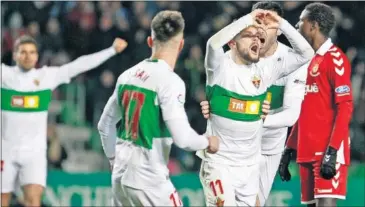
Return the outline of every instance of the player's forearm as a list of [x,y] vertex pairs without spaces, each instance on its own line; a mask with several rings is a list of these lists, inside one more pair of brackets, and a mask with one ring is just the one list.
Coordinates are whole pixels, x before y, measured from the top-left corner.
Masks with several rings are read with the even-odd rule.
[[343,140],[348,138],[349,134],[349,126],[352,115],[353,107],[353,102],[351,101],[347,101],[345,102],[341,102],[336,105],[337,110],[336,117],[334,125],[331,136],[330,144],[329,145],[337,150],[338,150]]
[[167,120],[166,123],[169,130],[171,134],[175,144],[180,148],[189,151],[195,151],[205,149],[208,147],[208,140],[206,136],[202,135],[198,135],[191,127],[187,119],[181,118],[183,119],[175,119]]
[[222,29],[212,36],[208,41],[209,45],[211,46],[213,50],[217,50],[220,49],[231,40],[244,29],[249,26],[253,24],[253,20],[252,15],[248,14],[244,16],[233,22]]
[[67,70],[68,76],[71,78],[77,76],[77,75],[97,67],[116,54],[115,48],[111,47],[92,54],[82,56],[73,61],[72,62],[65,65],[61,66],[61,70]]
[[286,147],[287,148],[288,148],[296,150],[297,148],[298,131],[298,121],[293,127],[289,136],[287,140]]
[[248,14],[233,22],[222,29],[215,34],[208,40],[207,45],[206,51],[205,66],[207,68],[215,68],[219,62],[219,57],[224,54],[224,51],[222,47],[226,44],[231,40],[244,29],[249,26],[253,24],[253,20],[252,15]]
[[284,109],[280,112],[273,114],[268,115],[265,119],[264,123],[264,127],[267,128],[278,128],[289,127],[295,124],[299,116],[301,108],[302,99],[298,98],[294,98],[292,99],[291,100],[290,105],[284,107]]
[[295,52],[299,54],[298,58],[297,56],[297,61],[303,64],[307,62],[313,57],[314,53],[314,51],[311,46],[303,36],[286,20],[284,19],[283,18],[280,24],[280,29],[286,37],[295,51]]
[[118,108],[116,101],[115,95],[113,95],[108,101],[104,109],[100,119],[97,126],[100,136],[103,149],[105,153],[108,158],[113,158],[115,155],[115,147],[117,134],[116,133],[117,130],[116,127],[117,122],[120,120]]

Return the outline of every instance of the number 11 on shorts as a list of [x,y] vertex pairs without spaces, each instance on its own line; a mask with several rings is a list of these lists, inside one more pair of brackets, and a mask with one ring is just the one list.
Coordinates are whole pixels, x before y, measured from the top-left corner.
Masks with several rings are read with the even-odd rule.
[[[224,194],[222,183],[220,179],[214,181],[210,181],[209,185],[212,190],[214,195],[217,199],[216,202],[216,206],[219,207],[224,206],[224,200],[221,200],[223,199],[218,196]],[[219,193],[218,191],[219,189]]]

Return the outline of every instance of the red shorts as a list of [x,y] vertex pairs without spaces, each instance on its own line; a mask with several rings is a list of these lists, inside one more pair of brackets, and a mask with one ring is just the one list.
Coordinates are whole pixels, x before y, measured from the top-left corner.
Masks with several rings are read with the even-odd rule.
[[330,180],[323,179],[320,175],[320,167],[321,161],[315,161],[317,162],[305,163],[301,163],[299,164],[301,187],[301,204],[308,204],[315,203],[315,198],[329,198],[346,199],[347,184],[348,165],[343,165],[339,163],[336,164],[336,175]]

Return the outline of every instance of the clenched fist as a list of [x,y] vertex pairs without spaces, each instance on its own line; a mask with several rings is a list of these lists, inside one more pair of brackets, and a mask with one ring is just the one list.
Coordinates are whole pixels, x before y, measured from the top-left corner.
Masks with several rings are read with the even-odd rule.
[[204,118],[208,119],[210,114],[209,106],[209,102],[207,101],[203,101],[200,103],[201,107],[202,113],[204,117]]
[[125,40],[120,38],[116,38],[113,43],[113,46],[116,52],[119,53],[123,51],[124,51],[128,44]]
[[265,119],[268,114],[270,110],[270,102],[266,100],[263,102],[262,109],[262,111],[263,115],[262,113],[261,117],[264,121]]
[[208,137],[209,145],[207,149],[207,152],[210,153],[214,154],[215,153],[218,151],[219,147],[219,141],[218,137],[214,136],[210,136]]

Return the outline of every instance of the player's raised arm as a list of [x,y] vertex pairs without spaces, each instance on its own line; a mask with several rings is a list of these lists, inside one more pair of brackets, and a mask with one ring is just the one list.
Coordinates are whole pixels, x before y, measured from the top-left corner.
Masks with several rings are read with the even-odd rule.
[[219,65],[220,61],[220,57],[224,54],[223,46],[233,39],[234,37],[247,27],[254,24],[254,20],[255,16],[258,12],[259,11],[255,11],[242,17],[237,20],[226,26],[215,34],[208,40],[206,48],[205,64],[206,70],[212,70],[216,69]]
[[[297,69],[309,61],[314,55],[314,51],[311,46],[305,38],[286,20],[277,15],[281,19],[279,29],[281,30],[286,37],[290,43],[293,49],[289,51],[289,58],[286,58],[285,66],[285,70],[289,73],[292,71]],[[272,14],[276,15],[275,13]]]
[[121,52],[127,47],[127,43],[124,39],[116,38],[114,41],[112,46],[108,48],[98,52],[91,54],[82,56],[71,62],[67,64],[63,65],[59,67],[50,67],[49,70],[53,74],[55,81],[55,88],[59,85],[64,83],[68,83],[72,78],[82,73],[95,68],[103,63],[110,58],[116,54]]
[[188,121],[184,106],[185,100],[185,84],[181,79],[176,76],[176,79],[170,81],[170,84],[159,91],[159,100],[161,104],[163,118],[172,137],[175,144],[180,148],[190,151],[195,151],[209,148],[208,149],[209,152],[213,153],[218,150],[218,141],[217,137],[207,137],[203,135],[198,135],[191,127]]
[[104,109],[100,119],[98,123],[98,129],[100,136],[104,152],[108,159],[110,160],[114,159],[115,155],[116,133],[117,130],[116,127],[117,122],[121,119],[121,115],[117,100],[117,90],[116,88],[112,95],[109,99]]
[[305,64],[295,72],[289,75],[287,83],[285,87],[283,107],[283,110],[277,113],[271,114],[266,116],[264,123],[264,127],[269,128],[275,128],[290,127],[295,124],[299,117],[301,108],[301,105],[304,98],[307,73],[308,64]]

